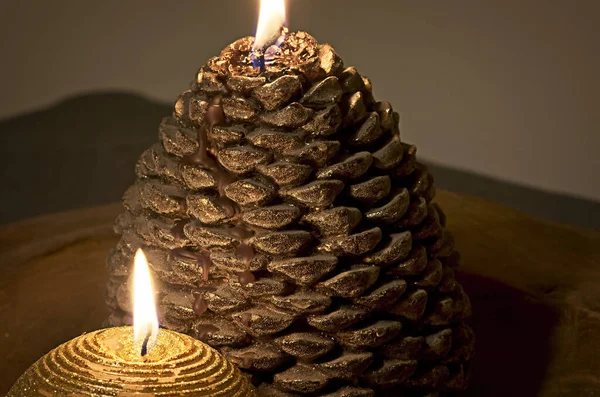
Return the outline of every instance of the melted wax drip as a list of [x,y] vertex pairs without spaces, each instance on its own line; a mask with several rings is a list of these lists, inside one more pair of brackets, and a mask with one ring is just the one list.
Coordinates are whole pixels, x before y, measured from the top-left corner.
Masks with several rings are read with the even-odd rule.
[[217,96],[211,100],[206,115],[206,121],[198,130],[198,149],[193,154],[186,156],[182,159],[182,164],[199,165],[214,173],[217,180],[219,193],[224,196],[223,188],[237,179],[234,176],[220,166],[213,156],[210,153],[208,145],[208,132],[212,130],[215,126],[221,126],[225,124],[225,117],[223,109],[221,105],[221,97]]
[[246,369],[250,369],[254,363],[256,356],[257,355],[253,352],[244,352],[244,353],[239,356],[240,357],[231,358],[233,362],[242,368]]
[[208,306],[204,298],[203,294],[206,292],[215,292],[217,289],[217,287],[213,285],[200,285],[198,289],[200,294],[196,296],[196,299],[194,303],[192,308],[197,315],[201,315],[208,310]]
[[198,130],[198,149],[193,154],[183,157],[182,164],[201,165],[214,172],[217,174],[217,178],[220,179],[221,175],[220,174],[224,172],[213,157],[209,155],[208,140],[208,132],[212,130],[215,126],[224,125],[225,121],[225,116],[221,104],[221,97],[217,96],[211,100],[206,115],[206,121]]
[[[224,188],[235,181],[236,177],[223,168],[209,152],[208,135],[215,126],[221,126],[225,124],[225,115],[221,103],[221,95],[211,98],[206,115],[206,121],[198,130],[198,149],[193,154],[186,156],[182,159],[182,164],[199,165],[212,172],[217,180],[219,196],[214,202],[226,212],[229,218],[233,218],[238,214],[237,207],[233,201],[225,196]],[[235,250],[236,254],[242,258],[245,264],[249,265],[255,254],[254,249],[245,241],[254,234],[240,226],[235,226],[230,229],[231,235],[241,240]],[[189,251],[183,248],[178,248],[172,251],[176,255],[197,260],[203,271],[203,279],[204,283],[208,282],[211,263],[210,259],[207,255]],[[179,221],[171,231],[176,238],[185,239],[184,229],[185,221]],[[207,310],[206,302],[199,296],[194,305],[194,311],[200,315]],[[252,272],[244,272],[239,281],[244,285],[256,280]]]
[[182,240],[186,238],[184,231],[184,227],[187,222],[185,220],[181,220],[176,222],[175,226],[171,229],[172,236],[176,238],[174,239]]
[[208,307],[206,302],[202,296],[198,296],[193,306],[194,311],[197,315],[201,315],[207,311]]
[[212,202],[222,208],[226,213],[229,218],[234,217],[237,213],[237,212],[233,203],[231,199],[227,198],[228,197],[221,196]]
[[252,247],[247,243],[247,239],[248,239],[254,235],[254,233],[244,228],[239,226],[235,226],[230,229],[229,233],[236,238],[240,239],[240,244],[236,248],[236,254],[243,259],[244,263],[248,266],[251,262],[254,257],[254,251]]
[[249,313],[246,312],[242,314],[241,319],[242,324],[246,326],[246,327],[250,327],[250,326],[252,318],[252,315]]
[[211,264],[211,261],[208,255],[203,253],[191,251],[184,248],[175,248],[170,252],[174,255],[183,258],[195,260],[200,266],[203,272],[203,280],[204,282],[208,281],[210,268]]
[[242,286],[245,286],[256,281],[256,278],[253,273],[249,271],[241,272],[238,276],[239,281]]
[[200,339],[204,339],[208,334],[218,332],[219,330],[220,329],[215,326],[210,324],[204,324],[197,327],[197,338]]
[[211,263],[210,259],[207,256],[205,261],[204,259],[200,264],[201,268],[202,266],[203,274],[203,280],[204,282],[208,282]]

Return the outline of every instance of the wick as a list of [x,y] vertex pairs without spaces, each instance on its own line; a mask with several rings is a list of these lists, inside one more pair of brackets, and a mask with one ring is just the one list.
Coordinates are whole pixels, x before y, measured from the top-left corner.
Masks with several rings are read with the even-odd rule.
[[259,68],[260,72],[262,73],[266,71],[266,67],[265,52],[262,50],[255,50],[252,54],[252,59],[253,65],[255,68]]
[[259,57],[259,62],[260,72],[262,73],[266,71],[265,55],[262,51]]
[[141,351],[141,356],[143,357],[147,355],[148,351],[148,344],[151,337],[151,329],[146,335],[142,344]]
[[273,58],[279,47],[283,44],[288,33],[287,27],[281,26],[269,39],[265,40],[263,46],[257,46],[255,41],[251,51],[251,55],[252,63],[255,68],[259,68],[261,73],[266,72],[266,55],[267,53],[269,62],[273,61]]

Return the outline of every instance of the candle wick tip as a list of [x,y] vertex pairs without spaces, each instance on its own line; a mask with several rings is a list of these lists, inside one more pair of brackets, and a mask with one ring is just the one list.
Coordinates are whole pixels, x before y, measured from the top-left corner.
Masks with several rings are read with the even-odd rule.
[[151,331],[149,331],[146,335],[143,341],[141,349],[141,356],[143,357],[147,355],[148,351],[148,344],[151,337]]

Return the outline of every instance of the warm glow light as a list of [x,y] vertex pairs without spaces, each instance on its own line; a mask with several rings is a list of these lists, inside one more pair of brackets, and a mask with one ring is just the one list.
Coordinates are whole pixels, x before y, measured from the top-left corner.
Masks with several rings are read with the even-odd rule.
[[138,249],[135,256],[134,265],[134,296],[133,300],[134,304],[133,314],[134,322],[134,339],[135,343],[143,344],[144,340],[148,337],[147,344],[148,352],[155,343],[158,335],[159,326],[156,311],[154,296],[150,274],[146,257],[141,249]]
[[285,0],[261,0],[260,12],[255,41],[253,48],[255,50],[262,50],[267,46],[274,44],[281,34],[280,29],[286,24],[285,9]]

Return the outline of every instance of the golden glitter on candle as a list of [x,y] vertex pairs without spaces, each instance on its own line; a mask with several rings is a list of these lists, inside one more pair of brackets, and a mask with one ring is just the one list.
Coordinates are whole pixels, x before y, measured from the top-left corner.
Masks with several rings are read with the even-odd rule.
[[145,357],[140,356],[139,343],[134,343],[132,327],[118,327],[93,332],[74,339],[58,347],[39,360],[22,375],[9,392],[7,397],[46,397],[50,396],[73,397],[110,397],[209,396],[234,397],[256,396],[255,391],[246,377],[220,354],[208,346],[188,336],[161,328],[154,346]]

